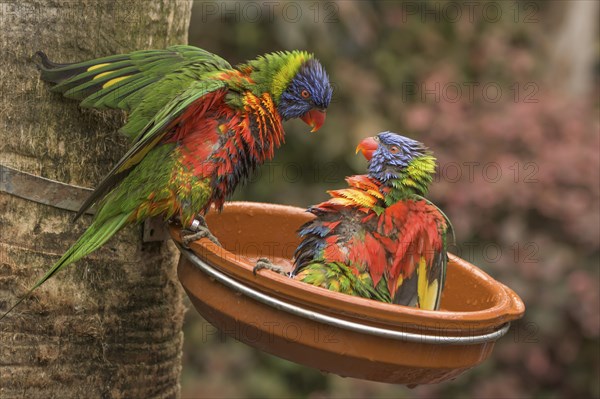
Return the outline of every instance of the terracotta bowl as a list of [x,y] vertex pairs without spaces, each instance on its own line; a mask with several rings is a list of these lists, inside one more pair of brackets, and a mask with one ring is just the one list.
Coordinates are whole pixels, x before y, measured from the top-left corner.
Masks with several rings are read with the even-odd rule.
[[[226,205],[222,213],[210,212],[207,218],[208,226],[221,242],[222,248],[205,239],[192,243],[191,250],[183,249],[178,271],[180,281],[198,312],[207,320],[227,334],[256,348],[310,367],[344,376],[383,382],[411,385],[437,383],[454,378],[468,369],[482,362],[490,356],[496,340],[507,332],[511,321],[522,317],[525,305],[513,291],[462,259],[451,255],[440,311],[429,311],[384,303],[337,293],[296,281],[269,270],[262,270],[255,276],[252,271],[257,257],[268,257],[276,264],[291,268],[291,257],[298,243],[296,230],[313,216],[299,208],[261,203],[233,202]],[[180,231],[172,226],[171,235],[180,244]]]

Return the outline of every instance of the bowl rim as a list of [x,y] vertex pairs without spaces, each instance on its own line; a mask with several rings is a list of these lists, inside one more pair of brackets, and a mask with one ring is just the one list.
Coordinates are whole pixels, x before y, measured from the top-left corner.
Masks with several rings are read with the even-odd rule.
[[[256,274],[253,273],[254,264],[245,257],[231,252],[207,239],[203,239],[190,243],[190,248],[198,258],[227,276],[253,289],[275,298],[312,310],[317,310],[328,316],[343,316],[345,320],[358,321],[377,327],[393,328],[398,331],[423,330],[448,333],[460,336],[487,333],[498,330],[508,322],[521,318],[525,309],[523,302],[516,293],[475,266],[455,255],[449,254],[450,261],[457,266],[475,277],[478,283],[483,283],[500,296],[494,306],[482,310],[470,311],[424,310],[357,297],[331,291],[324,288],[314,286],[268,271],[260,271]],[[226,203],[222,211],[240,210],[256,213],[278,213],[298,216],[305,215],[307,210],[293,206],[255,202],[237,201]],[[170,230],[172,238],[181,245],[180,228],[172,225]],[[323,303],[328,305],[323,310]]]
[[401,341],[435,345],[473,345],[494,342],[506,334],[510,327],[510,321],[500,325],[498,329],[488,333],[460,336],[439,335],[397,330],[360,323],[329,315],[302,307],[268,295],[238,281],[213,267],[198,257],[192,250],[184,248],[181,244],[175,243],[179,250],[193,266],[213,279],[231,289],[265,305],[291,314],[334,327],[365,334]]

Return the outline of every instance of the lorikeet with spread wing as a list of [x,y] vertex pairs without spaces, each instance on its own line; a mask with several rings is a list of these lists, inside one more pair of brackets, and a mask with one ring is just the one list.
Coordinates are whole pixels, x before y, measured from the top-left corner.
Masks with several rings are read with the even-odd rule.
[[316,217],[298,230],[302,240],[295,253],[295,267],[291,277],[307,283],[347,294],[432,310],[438,309],[446,272],[447,256],[446,233],[450,225],[444,214],[434,205],[424,198],[435,171],[435,159],[426,147],[421,143],[394,133],[386,132],[362,141],[357,148],[369,161],[369,175],[358,175],[347,178],[348,188],[328,192],[332,198],[309,209]]
[[220,209],[239,183],[247,179],[260,164],[274,156],[274,150],[285,141],[282,121],[299,117],[316,131],[323,124],[332,93],[327,74],[319,62],[309,53],[298,51],[271,53],[234,67],[221,58],[202,49],[182,45],[160,50],[139,51],[73,64],[55,64],[40,52],[42,79],[57,84],[51,89],[69,98],[80,100],[83,107],[124,109],[130,113],[122,132],[133,139],[133,145],[83,205],[77,216],[96,203],[97,210],[92,224],[73,246],[51,268],[18,303],[62,268],[95,251],[124,226],[159,215],[167,219],[177,216],[184,227],[201,229],[202,215],[213,205]]

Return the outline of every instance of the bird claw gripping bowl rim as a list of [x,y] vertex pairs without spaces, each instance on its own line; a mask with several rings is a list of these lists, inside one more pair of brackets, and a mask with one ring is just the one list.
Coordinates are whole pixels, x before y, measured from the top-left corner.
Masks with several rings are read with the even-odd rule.
[[277,262],[288,262],[298,242],[296,230],[313,216],[298,208],[271,204],[232,202],[225,206],[222,213],[210,212],[206,219],[209,227],[224,246],[220,247],[206,239],[191,243],[190,249],[182,248],[179,229],[171,226],[171,234],[182,252],[178,272],[182,285],[199,313],[219,329],[239,340],[259,349],[310,367],[344,376],[383,382],[412,385],[442,382],[455,377],[489,357],[496,341],[508,331],[511,321],[521,318],[525,309],[522,301],[514,292],[469,263],[451,254],[446,284],[442,299],[441,311],[430,311],[383,303],[338,293],[309,285],[269,271],[263,271],[253,275],[254,259],[267,256]]

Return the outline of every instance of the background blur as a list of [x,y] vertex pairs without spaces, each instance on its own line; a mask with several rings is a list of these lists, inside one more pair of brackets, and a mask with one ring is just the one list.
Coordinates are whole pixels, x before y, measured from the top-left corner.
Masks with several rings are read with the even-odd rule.
[[395,2],[344,1],[338,2],[198,2],[194,4],[189,43],[217,53],[234,64],[267,52],[285,49],[305,49],[315,53],[328,70],[336,91],[324,127],[313,135],[300,120],[286,123],[287,141],[271,163],[262,167],[251,183],[237,192],[235,199],[272,202],[306,207],[327,198],[325,190],[344,186],[343,177],[365,171],[366,162],[353,151],[360,138],[386,130],[398,131],[428,144],[441,163],[430,197],[448,214],[456,227],[458,244],[450,249],[515,290],[527,305],[526,315],[497,345],[492,359],[451,382],[412,389],[327,375],[260,352],[219,334],[191,309],[186,318],[183,397],[466,397],[600,397],[600,301],[599,292],[600,188],[599,79],[598,1],[505,1],[491,2],[474,0],[466,3],[401,1]]

